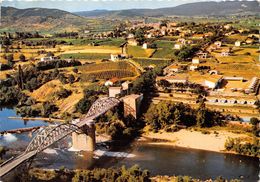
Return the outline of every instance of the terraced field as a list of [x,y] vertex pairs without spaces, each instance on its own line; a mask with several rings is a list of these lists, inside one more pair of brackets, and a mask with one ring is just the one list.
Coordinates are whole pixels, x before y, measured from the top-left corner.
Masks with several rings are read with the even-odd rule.
[[78,67],[79,71],[83,74],[81,74],[81,79],[84,81],[86,81],[93,78],[98,79],[109,79],[115,77],[120,78],[133,77],[138,75],[138,71],[135,67],[128,63],[123,61],[121,62],[112,62],[96,64],[91,64]]

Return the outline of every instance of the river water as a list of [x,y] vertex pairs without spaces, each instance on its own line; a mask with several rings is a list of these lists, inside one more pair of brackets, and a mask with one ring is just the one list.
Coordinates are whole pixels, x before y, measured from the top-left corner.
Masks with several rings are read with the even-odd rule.
[[[148,169],[151,173],[151,175],[187,175],[192,176],[195,178],[207,179],[208,178],[222,176],[229,179],[243,177],[244,182],[245,181],[253,182],[258,180],[259,168],[259,162],[258,158],[248,157],[238,155],[217,153],[213,152],[175,147],[156,145],[151,145],[146,142],[135,142],[125,149],[117,149],[109,152],[99,148],[94,154],[89,152],[76,152],[70,150],[71,140],[68,136],[67,138],[54,145],[52,149],[48,149],[38,155],[35,160],[34,165],[38,167],[51,168],[59,168],[62,166],[72,169],[77,168],[87,169],[97,167],[102,167],[106,168],[111,167],[118,167],[124,165],[128,167],[138,164],[143,169]],[[37,126],[45,126],[49,124],[42,121],[27,121],[8,119],[9,116],[16,116],[14,109],[4,109],[0,110],[0,131],[19,128]],[[28,134],[8,134],[0,137],[0,145],[6,146],[15,150],[18,149],[21,151],[26,148],[27,145],[32,138]],[[6,159],[10,157],[14,154],[5,155]]]

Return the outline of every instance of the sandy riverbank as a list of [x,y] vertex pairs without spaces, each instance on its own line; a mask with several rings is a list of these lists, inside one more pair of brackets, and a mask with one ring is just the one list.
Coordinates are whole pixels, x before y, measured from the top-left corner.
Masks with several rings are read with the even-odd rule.
[[218,131],[217,135],[212,132],[210,133],[212,134],[203,134],[199,131],[192,131],[184,129],[180,130],[180,131],[172,133],[163,132],[155,133],[150,132],[143,135],[143,137],[150,139],[161,140],[166,140],[163,142],[151,142],[151,144],[158,144],[169,145],[188,148],[198,149],[212,151],[219,152],[223,152],[225,149],[224,144],[225,146],[226,139],[231,138],[248,137],[247,135],[243,134],[236,134],[226,131]]

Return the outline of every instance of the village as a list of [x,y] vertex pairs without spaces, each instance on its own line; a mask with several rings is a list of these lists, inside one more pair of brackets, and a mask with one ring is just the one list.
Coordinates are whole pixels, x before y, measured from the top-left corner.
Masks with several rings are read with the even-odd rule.
[[[121,24],[113,31],[98,33],[93,33],[89,30],[84,30],[79,33],[74,33],[72,37],[64,39],[58,38],[35,38],[36,42],[32,39],[31,44],[36,44],[28,46],[27,39],[15,41],[11,47],[7,46],[2,50],[1,73],[0,79],[11,72],[8,68],[5,72],[6,63],[9,57],[4,52],[9,51],[13,52],[16,59],[21,53],[35,55],[29,59],[33,62],[47,62],[56,61],[62,59],[68,62],[72,60],[78,59],[84,64],[102,64],[106,62],[127,62],[136,69],[139,75],[148,70],[163,66],[163,74],[156,77],[157,95],[152,99],[155,103],[161,100],[171,100],[177,102],[185,102],[195,107],[202,97],[208,107],[219,111],[242,116],[253,115],[258,115],[258,108],[260,96],[259,89],[260,65],[258,45],[259,34],[253,30],[236,28],[229,24],[222,23],[217,25],[212,23],[203,24],[187,23],[179,23],[166,21],[162,21],[157,23],[148,23],[146,19],[142,21],[130,21],[126,24]],[[109,96],[113,97],[124,93],[134,79],[125,79],[121,77],[117,77],[112,75],[103,82],[104,86],[109,87]],[[55,43],[55,48],[41,46],[37,46],[41,40],[43,42],[50,40],[60,40],[64,43]],[[77,44],[65,45],[68,40],[74,41],[89,42],[87,46],[83,46]],[[34,46],[34,50],[39,53],[30,53],[26,52],[27,47]],[[106,41],[115,42],[112,46],[104,44]],[[25,64],[28,62],[18,62],[11,58],[17,63],[15,67],[16,70],[18,64]],[[8,34],[2,34],[2,37],[8,37]],[[17,48],[14,45],[18,43]]]

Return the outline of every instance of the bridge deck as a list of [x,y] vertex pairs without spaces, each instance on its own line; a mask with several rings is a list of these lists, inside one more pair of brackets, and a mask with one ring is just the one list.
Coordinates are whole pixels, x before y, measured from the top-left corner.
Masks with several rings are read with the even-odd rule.
[[1,177],[12,170],[17,166],[24,162],[25,161],[36,155],[37,151],[34,151],[24,154],[21,155],[16,158],[9,163],[8,163],[1,167],[0,173],[0,177]]

